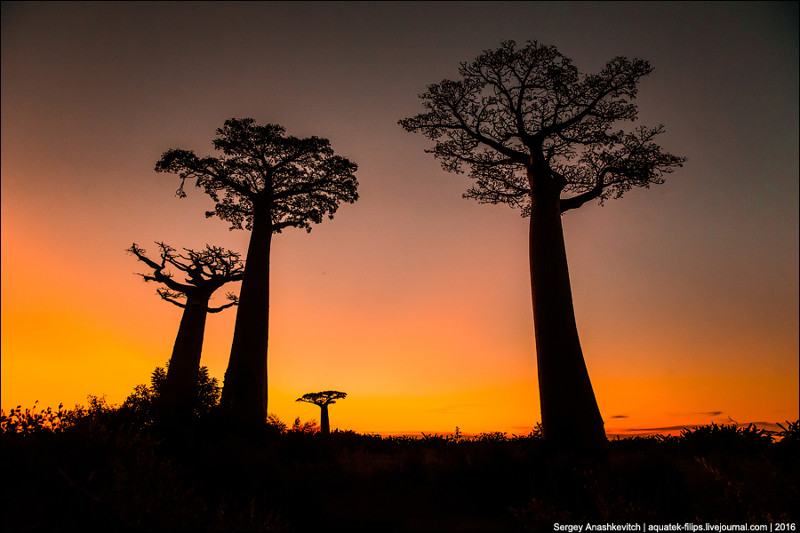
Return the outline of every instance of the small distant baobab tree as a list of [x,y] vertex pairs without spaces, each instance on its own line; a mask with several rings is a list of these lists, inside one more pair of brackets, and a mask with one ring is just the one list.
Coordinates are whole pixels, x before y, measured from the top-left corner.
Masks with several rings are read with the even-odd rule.
[[483,203],[506,203],[530,217],[529,247],[532,295],[543,432],[545,439],[560,445],[603,446],[606,441],[604,427],[589,377],[577,333],[561,219],[562,214],[590,202],[618,198],[631,189],[663,183],[663,176],[681,166],[685,159],[665,152],[654,140],[664,131],[663,126],[616,129],[620,123],[636,121],[639,111],[634,103],[640,79],[653,70],[646,60],[615,57],[598,74],[580,74],[572,62],[554,47],[530,41],[519,49],[514,41],[506,41],[495,50],[485,51],[471,63],[462,63],[459,69],[460,79],[431,84],[421,96],[425,112],[399,122],[408,132],[420,132],[435,143],[429,153],[440,159],[445,170],[458,173],[466,166],[475,184],[463,195]]
[[[198,380],[207,313],[217,313],[238,303],[235,294],[228,293],[229,303],[215,307],[208,305],[213,293],[228,283],[242,280],[244,269],[239,254],[219,247],[208,246],[202,251],[187,249],[181,255],[173,248],[163,243],[157,243],[161,256],[156,259],[149,258],[144,250],[134,242],[128,251],[151,269],[152,273],[140,274],[145,281],[151,281],[164,285],[156,290],[162,299],[184,310],[166,374],[159,388],[159,403],[168,416],[184,418],[192,413],[198,394]],[[177,272],[186,277],[182,282],[174,278]]]
[[341,201],[351,203],[357,200],[356,164],[334,153],[327,139],[317,137],[299,138],[285,135],[285,128],[275,124],[258,125],[252,118],[232,119],[225,122],[213,142],[215,149],[223,151],[220,157],[198,157],[190,150],[174,149],[165,152],[155,166],[155,171],[177,174],[181,180],[178,197],[187,196],[184,189],[187,179],[202,188],[216,203],[215,210],[205,213],[229,222],[232,229],[247,229],[251,231],[244,275],[241,288],[229,363],[225,376],[221,401],[221,408],[237,421],[255,425],[265,425],[267,417],[267,359],[269,310],[270,252],[272,235],[290,227],[311,229],[311,224],[333,217]]
[[346,398],[347,393],[336,391],[321,391],[323,392],[308,393],[297,399],[298,402],[306,402],[315,404],[321,408],[321,415],[320,430],[323,435],[330,434],[330,428],[328,406],[336,402],[336,400]]

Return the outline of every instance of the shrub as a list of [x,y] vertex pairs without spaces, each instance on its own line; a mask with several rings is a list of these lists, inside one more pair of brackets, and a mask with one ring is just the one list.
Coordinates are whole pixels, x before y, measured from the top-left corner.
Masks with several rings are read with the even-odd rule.
[[42,431],[60,431],[64,424],[64,417],[66,413],[63,409],[63,404],[60,404],[57,411],[53,411],[51,407],[45,409],[41,409],[37,412],[36,408],[37,400],[31,410],[26,408],[23,412],[21,405],[11,409],[7,415],[4,411],[0,411],[0,433],[5,434],[15,434],[24,435]]
[[786,425],[779,423],[776,424],[782,429],[775,434],[780,438],[782,443],[796,445],[800,442],[800,420],[793,422],[786,421]]
[[292,426],[288,431],[293,433],[302,434],[313,434],[319,432],[319,427],[314,419],[306,422],[302,422],[298,416],[294,422]]
[[735,424],[725,425],[713,424],[683,430],[679,439],[680,444],[695,453],[704,454],[716,449],[756,452],[765,449],[772,441],[772,437],[766,430],[760,429],[752,424],[743,427]]
[[[168,363],[163,367],[156,367],[151,376],[150,385],[141,384],[136,386],[133,391],[122,404],[119,410],[121,416],[126,417],[137,427],[148,427],[152,425],[158,420],[159,416],[157,411],[158,403],[167,375]],[[210,377],[208,368],[204,366],[199,368],[197,387],[197,397],[195,398],[193,414],[196,418],[203,418],[212,413],[219,403],[221,389],[216,378]]]
[[113,406],[108,405],[104,396],[100,397],[88,395],[89,406],[76,405],[72,410],[63,409],[63,403],[59,405],[57,411],[50,407],[37,409],[38,399],[32,408],[23,410],[21,406],[17,406],[7,414],[0,410],[0,435],[17,435],[22,436],[41,433],[60,433],[81,422],[107,415],[113,411]]

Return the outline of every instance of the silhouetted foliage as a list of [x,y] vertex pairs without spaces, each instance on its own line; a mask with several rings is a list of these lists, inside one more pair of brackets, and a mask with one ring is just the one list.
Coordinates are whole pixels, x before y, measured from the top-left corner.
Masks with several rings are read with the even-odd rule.
[[278,416],[273,413],[269,413],[267,417],[267,425],[278,433],[285,433],[287,430],[287,425],[278,418]]
[[530,261],[543,431],[546,439],[562,446],[603,447],[605,442],[603,424],[588,375],[577,334],[560,215],[593,200],[617,199],[633,187],[646,187],[663,182],[663,175],[682,165],[685,159],[666,152],[653,140],[664,131],[663,126],[617,129],[620,122],[635,121],[639,112],[634,102],[640,79],[653,71],[646,60],[615,57],[597,74],[582,74],[555,47],[529,41],[519,49],[514,41],[505,41],[495,50],[487,50],[471,63],[462,63],[459,69],[460,79],[431,84],[421,96],[425,112],[399,122],[409,132],[420,132],[436,143],[430,150],[447,171],[459,173],[467,166],[474,185],[463,195],[483,203],[505,203],[521,209],[523,216],[530,216]]
[[329,390],[320,392],[308,393],[297,399],[296,402],[302,402],[313,403],[321,408],[321,433],[327,436],[330,432],[330,428],[328,406],[336,402],[336,400],[347,398],[347,393],[338,391]]
[[37,409],[38,401],[34,402],[34,407],[22,410],[22,406],[17,406],[7,414],[3,411],[0,417],[0,434],[6,435],[25,436],[37,433],[61,433],[66,429],[74,426],[85,419],[98,418],[109,413],[110,409],[104,397],[88,396],[89,407],[77,405],[72,409],[65,409],[60,403],[56,411],[51,407]]
[[291,428],[287,430],[287,432],[305,434],[310,434],[317,433],[319,429],[314,419],[304,422],[302,422],[300,418],[296,417],[293,423]]
[[285,128],[275,124],[259,125],[251,118],[231,118],[219,129],[212,145],[224,155],[217,157],[198,157],[190,150],[174,149],[165,152],[155,166],[155,171],[177,174],[181,181],[177,194],[183,198],[187,179],[192,180],[216,202],[215,209],[205,214],[230,222],[232,229],[250,229],[251,233],[229,364],[226,372],[221,404],[227,413],[240,421],[263,426],[267,416],[267,364],[270,248],[272,235],[288,227],[311,229],[311,224],[321,222],[324,217],[332,218],[341,202],[353,203],[357,198],[356,164],[334,153],[328,140],[319,137],[299,138],[285,135]]
[[795,446],[800,445],[800,420],[793,422],[786,421],[785,425],[780,423],[776,424],[782,429],[778,434],[784,444],[790,444]]
[[757,453],[763,451],[773,440],[771,434],[764,429],[760,429],[752,424],[742,427],[735,424],[720,425],[713,424],[681,430],[681,444],[698,454],[703,454],[713,449],[723,449],[730,450],[738,448],[746,452]]
[[[222,248],[208,245],[200,252],[185,248],[181,255],[174,248],[163,243],[156,243],[160,250],[160,258],[155,260],[148,257],[145,250],[135,243],[127,250],[152,269],[152,274],[140,274],[145,281],[154,281],[164,286],[156,290],[164,300],[184,309],[183,314],[164,381],[160,389],[159,403],[166,416],[179,420],[187,420],[192,410],[198,382],[197,376],[200,365],[207,313],[217,313],[238,303],[238,297],[228,292],[229,303],[216,307],[210,307],[209,302],[215,291],[229,283],[243,280],[244,267],[238,253]],[[173,270],[181,273],[185,277],[183,281],[176,280]]]
[[[312,422],[295,421],[291,430],[272,414],[271,423],[284,428],[260,440],[219,431],[213,418],[200,418],[190,433],[174,433],[155,424],[141,425],[130,408],[109,406],[102,398],[90,397],[90,408],[76,407],[77,415],[64,410],[58,419],[52,410],[15,409],[11,415],[0,414],[3,488],[3,530],[53,531],[533,531],[552,530],[554,524],[616,523],[687,524],[797,523],[799,504],[800,456],[753,427],[705,426],[688,430],[678,437],[641,437],[611,441],[603,454],[562,453],[553,451],[535,430],[526,436],[509,436],[498,432],[469,436],[461,434],[414,437],[383,437],[336,430],[322,441]],[[166,373],[161,369],[146,390],[156,389]]]
[[312,434],[317,433],[319,429],[315,420],[310,420],[303,423],[299,417],[296,417],[291,427],[279,419],[273,412],[267,415],[267,426],[279,434],[286,434],[290,433],[297,434]]
[[442,161],[444,170],[460,173],[465,165],[476,183],[464,196],[485,203],[504,203],[520,208],[525,216],[531,215],[533,195],[538,187],[547,187],[559,193],[561,212],[576,208],[589,201],[620,197],[631,188],[663,183],[663,175],[682,165],[685,159],[665,152],[653,141],[664,129],[663,125],[652,127],[639,126],[630,131],[612,128],[622,121],[636,121],[638,114],[635,100],[639,80],[653,71],[650,64],[643,59],[614,58],[596,75],[579,74],[576,67],[554,47],[529,40],[524,48],[517,48],[515,41],[504,41],[498,49],[486,51],[470,64],[462,63],[458,73],[464,78],[458,81],[446,80],[428,86],[428,91],[420,95],[427,112],[399,122],[407,131],[422,133],[436,142],[434,148],[427,151]]
[[[168,377],[169,363],[165,367],[156,367],[152,373],[149,385],[143,384],[137,385],[132,393],[125,399],[120,408],[123,411],[130,413],[131,419],[136,421],[137,425],[144,427],[150,426],[160,420],[162,413],[160,401],[165,389]],[[194,378],[194,396],[189,399],[190,412],[194,418],[209,416],[219,403],[220,389],[217,378],[211,377],[207,366],[202,366],[197,371]]]
[[144,427],[152,425],[158,418],[156,405],[161,394],[167,373],[163,367],[157,367],[151,374],[150,384],[140,384],[134,387],[133,392],[122,402],[121,409],[126,410],[130,413],[132,419],[136,420],[137,425]]

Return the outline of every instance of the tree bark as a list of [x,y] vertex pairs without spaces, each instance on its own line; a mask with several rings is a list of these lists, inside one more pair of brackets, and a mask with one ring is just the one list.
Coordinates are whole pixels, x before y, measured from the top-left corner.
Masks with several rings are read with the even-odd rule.
[[545,440],[561,448],[573,448],[594,449],[603,447],[607,442],[603,423],[588,374],[579,340],[574,312],[559,202],[559,190],[540,186],[532,189],[532,211],[530,223],[530,260],[533,307],[543,433]]
[[197,384],[202,350],[209,298],[189,299],[188,294],[186,303],[168,367],[167,375],[159,399],[165,414],[172,418],[188,418],[192,413],[197,393]]
[[326,435],[330,434],[330,429],[328,408],[328,404],[320,404],[321,412],[321,417],[320,428],[321,434]]
[[253,222],[241,288],[229,363],[225,376],[220,406],[237,422],[255,426],[266,425],[267,409],[267,362],[269,307],[270,252],[272,229],[270,206],[267,201],[255,199],[253,203]]

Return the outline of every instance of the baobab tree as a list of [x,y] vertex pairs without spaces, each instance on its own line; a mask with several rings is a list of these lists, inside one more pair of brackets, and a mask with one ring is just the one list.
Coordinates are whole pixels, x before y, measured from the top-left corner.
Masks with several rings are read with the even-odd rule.
[[[184,418],[192,413],[198,394],[198,380],[207,313],[217,313],[238,303],[235,294],[228,293],[229,303],[215,307],[209,305],[212,295],[226,284],[242,280],[244,268],[238,253],[226,249],[207,245],[201,252],[185,248],[181,255],[171,246],[157,242],[160,252],[158,260],[149,258],[144,249],[135,243],[127,250],[151,269],[152,273],[139,275],[147,282],[154,282],[164,285],[156,290],[162,299],[184,310],[165,377],[159,388],[159,403],[167,416]],[[183,281],[176,280],[175,275],[179,272],[185,277]]]
[[311,224],[321,222],[324,217],[332,218],[341,202],[353,203],[357,198],[356,164],[334,153],[327,139],[317,137],[301,138],[286,136],[283,126],[274,124],[258,125],[252,118],[232,119],[226,121],[213,141],[214,148],[223,152],[220,157],[198,157],[190,150],[174,149],[165,152],[155,166],[155,171],[177,174],[182,182],[176,194],[184,198],[186,180],[191,180],[216,202],[215,209],[205,214],[230,222],[232,229],[246,229],[251,231],[244,275],[241,288],[229,363],[224,379],[221,406],[235,421],[264,426],[267,416],[267,362],[269,309],[270,253],[272,235],[290,227],[311,229]]
[[597,74],[580,74],[570,60],[553,47],[529,41],[519,49],[514,41],[505,41],[495,50],[486,50],[472,62],[459,65],[460,79],[431,84],[421,96],[425,112],[398,122],[408,132],[419,132],[436,142],[430,151],[447,171],[459,173],[467,166],[474,184],[463,196],[490,204],[505,203],[522,210],[522,215],[530,217],[529,247],[533,309],[543,431],[545,439],[558,445],[603,446],[606,441],[603,423],[587,371],[576,326],[561,219],[562,214],[594,200],[599,202],[620,197],[631,188],[663,183],[663,176],[681,166],[685,159],[666,152],[653,140],[665,130],[663,126],[618,129],[620,123],[636,121],[639,109],[633,102],[640,79],[653,71],[647,60],[615,57]]
[[328,408],[330,404],[336,403],[336,400],[346,398],[347,393],[330,390],[319,392],[306,394],[296,400],[298,402],[306,402],[315,404],[321,408],[321,417],[320,430],[323,435],[328,435],[330,432],[330,428]]

